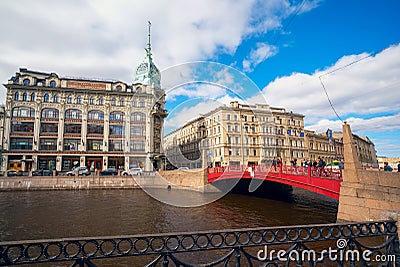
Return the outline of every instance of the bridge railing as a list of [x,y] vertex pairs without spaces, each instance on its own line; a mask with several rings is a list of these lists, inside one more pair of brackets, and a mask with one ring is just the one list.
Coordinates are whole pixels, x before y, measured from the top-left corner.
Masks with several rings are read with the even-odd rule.
[[0,243],[0,266],[7,266],[25,264],[38,266],[37,263],[72,262],[72,266],[100,266],[106,259],[113,260],[112,266],[195,266],[225,266],[283,266],[370,266],[377,263],[381,266],[400,266],[400,257],[398,233],[395,221],[376,221],[377,222],[327,224],[283,227],[266,227],[232,230],[176,233],[149,235],[69,238],[44,240],[5,241]]
[[298,175],[312,177],[321,177],[342,180],[342,174],[341,170],[337,169],[316,167],[310,166],[293,166],[271,165],[262,164],[249,167],[251,166],[244,165],[224,166],[218,167],[208,168],[207,173],[208,171],[209,176],[214,176],[218,174],[227,173],[240,173],[244,176],[251,176],[251,172],[258,173],[285,174],[294,175]]

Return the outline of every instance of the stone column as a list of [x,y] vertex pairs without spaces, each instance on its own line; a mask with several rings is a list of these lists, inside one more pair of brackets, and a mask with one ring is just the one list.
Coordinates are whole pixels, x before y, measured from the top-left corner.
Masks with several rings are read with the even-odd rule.
[[82,146],[81,151],[86,151],[87,143],[87,122],[88,108],[86,103],[83,108],[82,115],[82,123],[81,136]]
[[80,166],[86,166],[85,160],[85,156],[80,156]]
[[104,114],[105,114],[104,119],[104,129],[103,146],[103,151],[106,152],[108,151],[108,147],[109,131],[109,121],[110,107],[108,103],[107,104]]

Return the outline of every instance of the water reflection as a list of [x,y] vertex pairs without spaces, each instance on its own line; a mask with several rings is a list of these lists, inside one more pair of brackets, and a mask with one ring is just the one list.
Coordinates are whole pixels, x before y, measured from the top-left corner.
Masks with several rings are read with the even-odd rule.
[[[224,229],[301,224],[322,223],[330,223],[336,220],[337,203],[316,195],[303,191],[295,190],[292,198],[286,202],[264,198],[235,194],[229,194],[223,198],[207,205],[193,208],[180,208],[164,204],[153,199],[141,190],[92,190],[88,191],[39,191],[17,192],[0,192],[0,240],[42,239],[68,237],[126,235],[153,233]],[[203,197],[200,193],[184,191],[168,191],[164,189],[158,190],[164,190],[163,194],[191,194],[191,197]]]

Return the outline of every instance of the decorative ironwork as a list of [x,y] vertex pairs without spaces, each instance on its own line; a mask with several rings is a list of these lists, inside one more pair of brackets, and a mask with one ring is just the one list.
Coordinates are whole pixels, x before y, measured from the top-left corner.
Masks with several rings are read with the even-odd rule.
[[[284,265],[309,266],[323,266],[333,264],[333,266],[355,265],[370,266],[378,264],[382,266],[400,266],[399,240],[395,221],[376,221],[378,222],[329,224],[283,227],[272,227],[192,233],[174,233],[154,235],[99,237],[81,238],[68,238],[57,240],[41,240],[0,242],[0,266],[51,262],[72,261],[72,266],[95,266],[94,260],[110,258],[131,257],[135,259],[145,255],[154,257],[146,266],[195,266],[199,262],[187,263],[191,261],[201,260],[195,253],[207,253],[203,260],[211,259],[210,255],[215,256],[212,260],[200,266],[260,266],[280,266]],[[190,253],[188,261],[186,255]],[[332,255],[332,251],[337,254]]]

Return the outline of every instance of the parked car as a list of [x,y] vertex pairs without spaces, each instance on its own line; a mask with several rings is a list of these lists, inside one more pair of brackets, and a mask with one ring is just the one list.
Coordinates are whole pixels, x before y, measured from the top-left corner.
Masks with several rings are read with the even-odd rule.
[[53,174],[53,170],[40,170],[32,172],[32,175],[35,176],[52,176]]
[[100,175],[104,176],[107,175],[118,175],[118,171],[114,168],[110,168],[100,171]]
[[82,175],[86,175],[86,176],[90,175],[90,170],[85,166],[80,166],[82,167],[77,167],[72,170],[67,172],[66,175],[69,176],[73,176],[78,175],[78,176]]
[[123,176],[132,175],[141,175],[142,173],[142,169],[140,168],[132,168],[126,171],[123,171],[122,174]]
[[19,170],[7,170],[6,175],[7,176],[9,177],[14,176],[22,176],[23,174],[23,172]]

